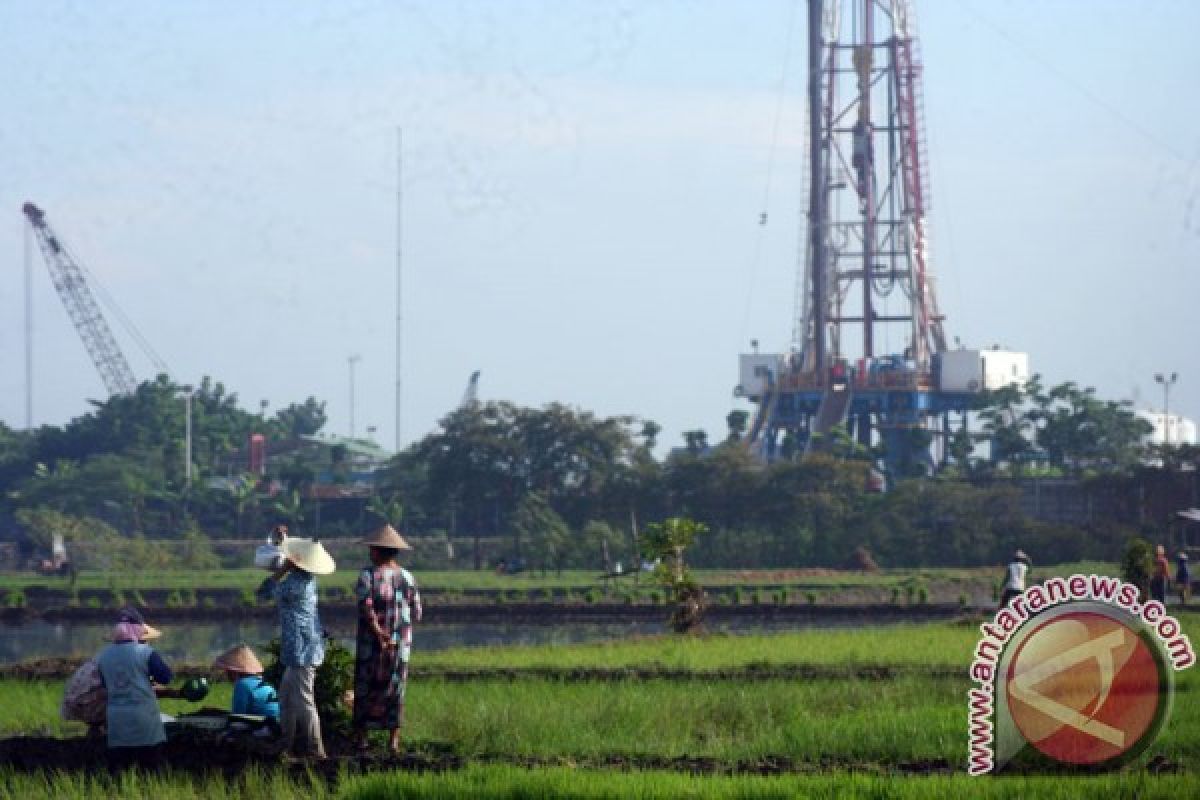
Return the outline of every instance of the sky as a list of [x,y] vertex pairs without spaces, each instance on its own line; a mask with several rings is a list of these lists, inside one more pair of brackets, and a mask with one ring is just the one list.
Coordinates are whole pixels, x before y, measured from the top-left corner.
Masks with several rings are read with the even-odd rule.
[[[769,351],[790,342],[801,212],[805,12],[803,0],[612,0],[252,2],[0,2],[0,286],[0,421],[25,427],[24,201],[32,201],[182,384],[212,375],[253,412],[315,397],[327,401],[328,433],[350,432],[350,357],[354,356],[355,433],[395,446],[397,228],[401,263],[401,443],[424,437],[460,400],[471,372],[481,370],[479,398],[536,406],[559,401],[604,415],[629,414],[658,421],[668,445],[696,427],[722,436],[737,377],[737,357],[755,338]],[[947,334],[967,345],[1023,349],[1048,383],[1071,380],[1148,409],[1163,405],[1155,372],[1178,372],[1170,410],[1200,418],[1200,373],[1193,369],[1192,311],[1200,294],[1200,104],[1195,103],[1200,5],[1186,0],[932,0],[917,3],[931,160],[933,266]],[[60,424],[86,411],[105,390],[34,252],[34,424]],[[138,378],[153,377],[154,364],[109,311],[109,320]]]

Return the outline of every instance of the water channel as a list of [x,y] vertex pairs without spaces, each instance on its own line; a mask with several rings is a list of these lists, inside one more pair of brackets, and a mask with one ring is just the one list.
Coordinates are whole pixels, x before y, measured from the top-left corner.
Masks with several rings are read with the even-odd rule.
[[[639,620],[626,622],[593,622],[557,624],[512,623],[434,624],[416,626],[414,638],[415,651],[434,651],[457,647],[479,647],[505,645],[564,644],[612,640],[662,633],[665,625],[656,621]],[[42,658],[81,658],[93,655],[109,640],[111,624],[32,621],[21,625],[0,625],[0,664],[10,664]],[[245,642],[259,649],[278,634],[277,622],[268,618],[237,621],[177,622],[160,626],[165,634],[153,644],[165,657],[178,663],[205,664],[231,646]],[[710,622],[706,627],[710,632],[759,633],[810,628],[861,624],[862,620],[810,621],[735,618]],[[326,630],[353,648],[354,620],[332,620],[326,622]]]

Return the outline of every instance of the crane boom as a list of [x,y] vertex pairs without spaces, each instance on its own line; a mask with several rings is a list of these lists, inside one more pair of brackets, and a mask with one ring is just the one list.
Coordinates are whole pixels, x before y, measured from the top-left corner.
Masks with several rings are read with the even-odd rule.
[[109,394],[131,394],[137,389],[137,381],[124,355],[120,349],[85,279],[82,269],[46,221],[44,212],[32,203],[26,202],[22,209],[35,235],[44,257],[54,285]]

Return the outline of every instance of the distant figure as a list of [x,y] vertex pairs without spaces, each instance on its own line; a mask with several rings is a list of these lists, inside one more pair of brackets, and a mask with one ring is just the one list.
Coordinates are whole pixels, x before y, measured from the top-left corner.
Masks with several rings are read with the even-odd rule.
[[1167,590],[1170,578],[1169,563],[1165,555],[1165,547],[1161,544],[1156,547],[1156,555],[1153,572],[1150,584],[1150,591],[1152,599],[1157,601],[1165,606]]
[[1012,600],[1023,592],[1026,586],[1026,578],[1030,563],[1030,559],[1023,550],[1018,549],[1010,562],[1006,567],[1005,579],[1001,601],[1001,607],[1007,607]]
[[1181,550],[1177,556],[1177,564],[1176,583],[1180,598],[1181,605],[1186,605],[1190,597],[1191,580],[1187,553]]

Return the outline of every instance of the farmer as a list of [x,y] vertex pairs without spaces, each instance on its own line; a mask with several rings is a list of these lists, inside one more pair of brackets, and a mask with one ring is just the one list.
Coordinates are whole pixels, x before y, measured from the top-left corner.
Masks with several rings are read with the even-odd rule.
[[324,760],[325,755],[314,689],[316,669],[324,660],[322,630],[317,611],[318,592],[315,576],[330,574],[336,569],[335,561],[318,541],[289,537],[280,546],[284,560],[282,565],[260,588],[259,593],[274,598],[278,605],[281,627],[280,661],[285,668],[279,689],[280,721],[284,754],[292,754],[299,743],[301,754]]
[[1030,559],[1022,550],[1018,549],[1010,562],[1006,567],[1001,606],[1005,607],[1016,597],[1024,591],[1026,584],[1026,578],[1030,563]]
[[178,696],[178,691],[165,688],[173,678],[172,671],[157,652],[145,642],[161,635],[159,631],[145,623],[140,612],[131,607],[120,610],[113,632],[113,643],[104,648],[96,658],[97,666],[107,693],[106,721],[107,727],[107,746],[116,763],[123,766],[138,763],[149,765],[161,763],[161,744],[167,740],[157,700],[157,696]]
[[1170,579],[1169,564],[1165,554],[1165,547],[1161,544],[1156,546],[1156,554],[1150,586],[1150,590],[1152,598],[1165,606],[1167,590]]
[[1191,582],[1188,558],[1188,554],[1184,551],[1180,551],[1177,556],[1177,562],[1176,583],[1180,598],[1181,605],[1187,605],[1190,596]]
[[263,666],[251,648],[243,644],[226,651],[215,660],[214,667],[223,670],[230,681],[234,684],[231,713],[267,717],[278,721],[280,714],[280,708],[275,688],[262,678]]
[[359,614],[357,632],[354,693],[353,723],[360,752],[367,750],[367,729],[387,729],[389,733],[389,750],[394,754],[400,750],[400,733],[403,722],[405,693],[413,623],[421,619],[422,607],[414,576],[396,563],[399,553],[413,549],[390,525],[386,524],[361,542],[368,546],[371,565],[361,570],[356,587]]

